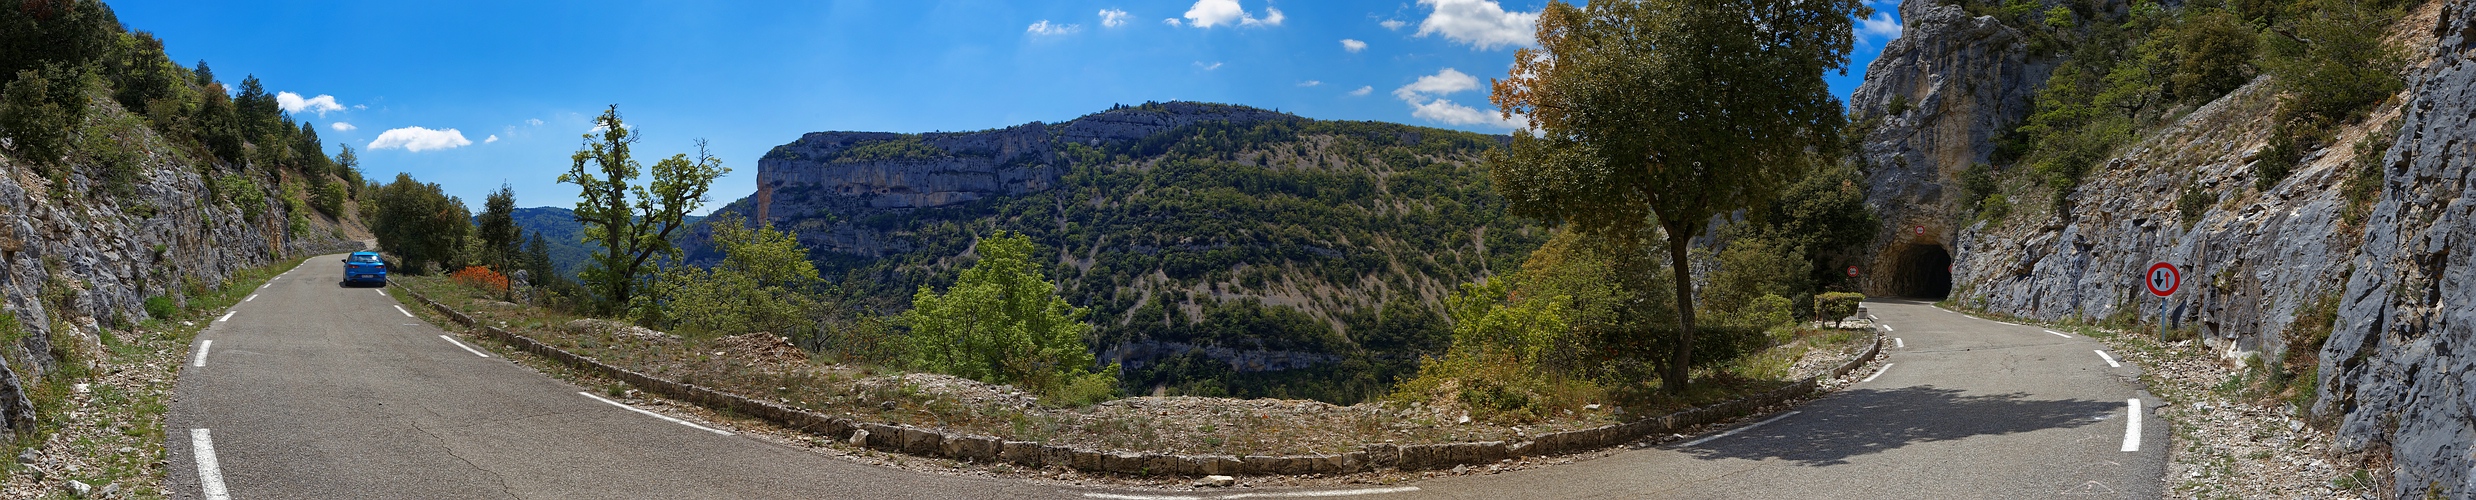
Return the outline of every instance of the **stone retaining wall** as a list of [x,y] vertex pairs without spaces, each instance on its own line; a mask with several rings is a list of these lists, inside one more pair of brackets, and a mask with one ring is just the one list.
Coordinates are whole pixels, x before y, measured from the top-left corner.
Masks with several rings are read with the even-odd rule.
[[770,403],[695,385],[668,380],[609,365],[494,327],[480,325],[470,317],[408,289],[401,289],[454,321],[527,352],[619,380],[647,392],[770,421],[780,425],[874,449],[984,463],[1005,462],[1031,467],[1058,466],[1087,471],[1142,475],[1252,475],[1345,474],[1383,469],[1422,470],[1491,463],[1508,458],[1581,452],[1619,445],[1645,437],[1745,415],[1814,392],[1824,379],[1841,377],[1879,354],[1880,337],[1862,355],[1824,373],[1763,394],[1621,424],[1541,435],[1522,442],[1487,441],[1414,445],[1366,444],[1358,451],[1336,454],[1268,456],[1182,455],[1142,452],[1093,450],[892,424],[863,422]]

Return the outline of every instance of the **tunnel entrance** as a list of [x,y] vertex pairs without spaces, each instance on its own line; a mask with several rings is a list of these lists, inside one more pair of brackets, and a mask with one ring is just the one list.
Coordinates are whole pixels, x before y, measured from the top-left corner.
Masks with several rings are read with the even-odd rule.
[[1940,300],[1948,296],[1952,286],[1951,266],[1953,258],[1942,246],[1931,244],[1907,244],[1899,247],[1892,262],[1889,291],[1900,297]]

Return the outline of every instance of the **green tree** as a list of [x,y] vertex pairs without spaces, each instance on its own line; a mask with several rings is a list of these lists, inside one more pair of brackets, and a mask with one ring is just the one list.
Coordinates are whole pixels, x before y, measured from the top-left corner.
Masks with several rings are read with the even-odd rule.
[[705,222],[713,229],[712,241],[724,254],[723,260],[707,270],[688,265],[673,266],[633,308],[640,318],[653,318],[691,334],[733,334],[766,331],[812,346],[818,322],[819,288],[824,282],[807,256],[808,250],[791,235],[768,226],[752,229],[736,213],[725,213]]
[[39,70],[22,70],[0,92],[0,131],[12,140],[19,159],[38,165],[52,165],[58,163],[69,151],[71,135],[82,122],[86,107],[79,97],[80,79],[76,72],[54,64]]
[[1851,18],[1871,11],[1857,0],[1649,0],[1594,2],[1583,8],[1552,1],[1538,19],[1539,48],[1519,51],[1509,77],[1495,82],[1492,100],[1506,117],[1526,116],[1532,129],[1518,132],[1509,147],[1488,155],[1496,183],[1515,214],[1562,222],[1593,233],[1634,234],[1652,223],[1664,231],[1674,279],[1678,329],[1662,387],[1679,393],[1687,389],[1695,327],[1687,245],[1716,214],[1763,205],[1809,170],[1818,153],[1834,152],[1843,120],[1840,104],[1822,80],[1823,72],[1844,67],[1852,43]]
[[580,277],[598,296],[604,309],[627,306],[639,281],[648,277],[655,256],[676,258],[680,252],[671,244],[670,235],[684,225],[682,220],[704,203],[712,181],[730,170],[709,154],[703,140],[698,141],[695,160],[682,153],[653,164],[650,184],[632,184],[644,168],[632,158],[631,148],[640,138],[624,126],[614,104],[597,118],[599,137],[586,133],[584,146],[572,156],[572,169],[558,178],[558,182],[576,184],[581,192],[574,216],[584,227],[585,242],[602,245]]
[[238,119],[245,137],[266,142],[258,147],[274,147],[282,143],[265,141],[264,138],[277,132],[278,121],[281,117],[281,110],[274,96],[268,93],[258,79],[253,75],[246,75],[233,99]]
[[516,260],[522,230],[514,222],[513,213],[515,203],[512,187],[503,184],[501,189],[489,194],[485,201],[485,210],[475,221],[483,248],[482,260],[495,269],[503,271],[511,270]]
[[399,173],[395,180],[379,189],[375,196],[376,216],[370,226],[381,247],[398,258],[396,270],[410,274],[422,274],[428,272],[429,263],[446,264],[455,261],[462,240],[471,229],[470,214],[461,200],[445,194],[438,184],[418,182],[408,174]]
[[336,168],[336,173],[352,190],[352,194],[358,195],[360,190],[364,185],[363,175],[358,166],[357,153],[348,145],[341,145],[339,153],[335,156],[333,163]]
[[0,75],[12,75],[24,70],[42,68],[47,62],[68,67],[80,67],[102,60],[112,48],[115,39],[122,31],[118,20],[108,7],[95,0],[23,0],[0,7]]
[[1091,326],[1081,321],[1087,310],[1067,304],[1031,258],[1035,247],[1027,236],[1002,231],[977,243],[978,262],[961,272],[955,283],[942,294],[922,285],[914,295],[913,308],[899,317],[911,331],[910,362],[920,368],[995,383],[1014,383],[1053,394],[1076,387],[1115,387],[1115,368],[1093,373],[1094,357],[1082,339]]

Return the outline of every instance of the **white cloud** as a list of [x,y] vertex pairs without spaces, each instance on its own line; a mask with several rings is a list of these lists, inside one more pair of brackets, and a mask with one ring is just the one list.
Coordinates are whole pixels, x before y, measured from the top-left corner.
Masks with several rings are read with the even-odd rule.
[[441,149],[450,149],[469,145],[473,142],[467,139],[456,129],[434,130],[416,126],[387,130],[376,139],[367,145],[365,149],[376,150],[399,148],[412,152]]
[[1184,26],[1182,22],[1179,18],[1167,18],[1163,19],[1163,23],[1169,26],[1176,27]]
[[329,128],[335,131],[340,132],[355,130],[357,127],[347,122],[335,122],[330,124]]
[[1886,41],[1899,38],[1903,35],[1903,25],[1890,14],[1877,11],[1873,17],[1857,19],[1856,33],[1860,39],[1874,38]]
[[1373,90],[1372,86],[1363,86],[1359,88],[1348,92],[1347,95],[1358,97],[1369,95]]
[[536,118],[537,119],[530,119],[526,120],[526,123],[531,126],[535,126],[537,127],[543,125],[545,122],[541,120]]
[[321,94],[315,97],[305,99],[299,94],[287,91],[277,93],[276,97],[279,107],[288,113],[300,113],[304,111],[314,112],[323,117],[324,113],[331,111],[343,111],[345,107],[337,103],[333,96]]
[[368,107],[364,104],[357,104],[353,106],[352,105],[352,109],[357,110],[366,110]]
[[1080,30],[1080,25],[1070,24],[1054,24],[1046,20],[1041,20],[1029,26],[1025,32],[1037,35],[1050,36],[1071,34]]
[[1323,84],[1323,82],[1316,80],[1308,80],[1300,83],[1296,86],[1303,87],[1312,87],[1319,86]]
[[1208,64],[1200,61],[1195,61],[1192,65],[1204,71],[1211,71],[1216,70],[1223,65],[1223,62],[1216,61]]
[[1394,90],[1393,95],[1406,101],[1420,104],[1433,97],[1470,90],[1478,88],[1479,84],[1476,78],[1451,68],[1444,68],[1438,74],[1420,77],[1410,84]]
[[497,142],[500,138],[494,134],[488,136],[483,142],[484,144],[493,143]]
[[1419,0],[1419,4],[1432,7],[1434,11],[1420,25],[1416,35],[1423,37],[1433,33],[1440,33],[1450,40],[1469,44],[1480,50],[1509,46],[1536,47],[1536,25],[1540,12],[1506,12],[1496,0]]
[[1406,22],[1396,19],[1389,19],[1378,23],[1382,26],[1389,30],[1394,30],[1396,31],[1408,24]]
[[[1208,28],[1218,25],[1236,25],[1254,27],[1281,25],[1285,19],[1285,14],[1276,8],[1266,7],[1266,16],[1260,19],[1246,12],[1237,0],[1197,0],[1183,16],[1188,21],[1183,24],[1199,28]],[[1177,18],[1165,20],[1165,23],[1175,26],[1182,25]]]
[[[1520,117],[1505,119],[1493,111],[1485,111],[1456,103],[1442,97],[1452,94],[1477,89],[1481,86],[1476,78],[1451,68],[1446,68],[1433,75],[1420,77],[1412,83],[1396,89],[1391,94],[1413,107],[1413,117],[1451,125],[1475,125],[1484,124],[1507,128],[1527,128],[1527,121]],[[1356,95],[1373,89],[1363,87]]]
[[1362,51],[1367,47],[1366,43],[1362,41],[1353,39],[1342,39],[1340,42],[1345,51],[1355,53]]
[[1105,27],[1117,27],[1125,25],[1130,14],[1125,11],[1117,9],[1102,9],[1098,14],[1101,19],[1101,25]]

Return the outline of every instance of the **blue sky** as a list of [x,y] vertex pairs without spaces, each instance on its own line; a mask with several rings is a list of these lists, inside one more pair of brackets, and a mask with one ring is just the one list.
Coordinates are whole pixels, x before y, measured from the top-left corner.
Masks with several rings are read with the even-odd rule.
[[[187,65],[203,59],[229,84],[253,73],[284,100],[295,119],[315,124],[330,147],[354,145],[370,178],[384,181],[400,171],[442,186],[477,209],[484,194],[504,183],[515,188],[520,206],[573,206],[575,188],[555,182],[596,115],[613,103],[643,139],[635,151],[645,164],[692,148],[702,138],[733,172],[718,182],[708,209],[752,192],[757,157],[814,130],[965,131],[1071,119],[1120,104],[1192,99],[1272,108],[1318,119],[1377,120],[1495,133],[1507,131],[1486,100],[1486,81],[1504,74],[1514,50],[1531,44],[1530,26],[1544,0],[1280,1],[1244,0],[697,2],[253,2],[133,0],[110,2],[126,26],[160,35],[173,59]],[[1864,67],[1898,31],[1891,1],[1869,0],[1880,13],[1860,25],[1860,42],[1848,75],[1831,79],[1843,97],[1859,83]]]

